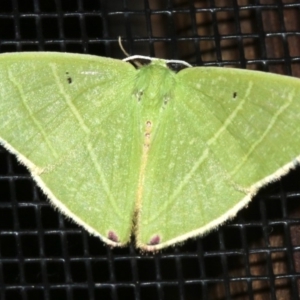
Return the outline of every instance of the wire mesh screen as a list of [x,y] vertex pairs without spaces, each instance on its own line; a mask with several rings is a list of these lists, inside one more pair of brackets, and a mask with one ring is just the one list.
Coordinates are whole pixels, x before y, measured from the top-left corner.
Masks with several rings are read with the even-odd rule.
[[[138,252],[132,243],[128,247],[111,249],[56,211],[37,187],[26,170],[4,149],[0,147],[0,299],[10,300],[23,299],[73,299],[187,299],[300,299],[300,169],[296,169],[282,179],[261,190],[248,207],[242,210],[234,219],[203,237],[190,240],[181,245],[167,249],[155,254],[146,254]],[[130,53],[173,59],[183,59],[194,65],[216,65],[255,69],[300,77],[300,2],[295,0],[214,0],[185,1],[175,0],[114,1],[86,0],[62,1],[56,0],[0,0],[0,52],[31,51],[61,51],[92,54],[117,58],[124,57],[117,40],[120,35],[126,50]]]

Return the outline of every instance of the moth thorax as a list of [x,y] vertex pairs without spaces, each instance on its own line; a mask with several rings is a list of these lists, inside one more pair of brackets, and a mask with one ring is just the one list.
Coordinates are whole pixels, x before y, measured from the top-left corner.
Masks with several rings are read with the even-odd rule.
[[175,87],[175,73],[166,66],[165,63],[162,64],[163,61],[155,61],[150,64],[139,69],[137,78],[136,83],[136,89],[138,92],[138,99],[143,106],[150,107],[155,107],[160,108],[167,103],[166,99],[169,99]]

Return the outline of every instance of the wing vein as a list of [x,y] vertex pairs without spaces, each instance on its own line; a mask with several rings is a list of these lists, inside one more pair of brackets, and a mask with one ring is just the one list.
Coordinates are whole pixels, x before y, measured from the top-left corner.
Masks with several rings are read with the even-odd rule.
[[209,149],[210,151],[209,146],[210,146],[216,142],[220,136],[228,127],[232,122],[244,105],[246,101],[247,96],[250,92],[252,88],[252,83],[249,83],[249,86],[247,90],[246,95],[244,98],[227,118],[223,124],[215,134],[206,143],[208,147],[207,150],[204,151],[201,156],[191,169],[185,176],[181,183],[174,192],[171,196],[171,198],[175,198],[180,192],[185,185],[187,184],[191,177],[194,173],[200,166],[205,160],[208,155]]
[[61,93],[65,100],[68,106],[79,123],[79,124],[85,133],[88,134],[90,133],[90,129],[88,127],[85,123],[80,113],[72,101],[71,97],[68,94],[65,90],[63,86],[57,73],[57,69],[55,65],[51,63],[50,66],[51,69],[57,85],[58,85],[60,93]]
[[249,94],[250,94],[253,84],[252,82],[249,82],[249,85],[246,91],[245,96],[241,102],[237,106],[233,111],[227,118],[223,124],[215,134],[206,143],[208,147],[203,151],[200,157],[195,163],[188,173],[184,177],[181,182],[171,195],[168,201],[164,202],[164,204],[156,214],[150,221],[151,222],[158,217],[165,210],[166,210],[169,205],[171,205],[176,198],[182,190],[188,183],[193,175],[196,171],[208,157],[210,150],[210,146],[216,142],[221,134],[226,130],[238,113],[243,107]]
[[[81,129],[87,134],[87,138],[91,136],[91,131],[85,123],[80,113],[77,108],[74,104],[71,98],[65,90],[64,87],[59,78],[55,64],[50,64],[51,69],[60,92],[64,98],[68,106],[77,120],[79,124]],[[88,153],[95,167],[95,169],[99,177],[109,201],[113,207],[116,213],[120,219],[124,219],[118,208],[112,193],[106,180],[102,169],[98,161],[94,151],[91,143],[87,141],[87,146]]]
[[98,159],[93,150],[92,145],[90,142],[87,142],[87,148],[89,155],[91,159],[94,164],[96,170],[99,176],[103,186],[106,194],[107,194],[109,202],[110,202],[114,209],[116,213],[119,217],[120,219],[124,219],[117,206],[114,198],[112,193],[111,192],[104,175],[101,167],[98,162]]
[[277,110],[277,111],[271,119],[268,126],[267,126],[265,130],[261,136],[249,149],[249,150],[244,156],[238,165],[234,168],[232,172],[230,172],[231,176],[234,176],[241,168],[245,162],[246,161],[247,161],[249,157],[262,142],[266,137],[268,133],[269,133],[280,116],[288,107],[292,104],[294,95],[294,91],[288,94],[288,101]]
[[58,156],[57,152],[56,152],[47,136],[47,135],[43,128],[40,124],[37,118],[35,118],[34,113],[27,103],[26,104],[26,100],[24,96],[24,92],[21,85],[19,84],[11,72],[8,69],[8,77],[13,86],[15,86],[18,91],[20,97],[23,105],[28,113],[30,118],[38,129],[46,143],[54,157],[57,158]]

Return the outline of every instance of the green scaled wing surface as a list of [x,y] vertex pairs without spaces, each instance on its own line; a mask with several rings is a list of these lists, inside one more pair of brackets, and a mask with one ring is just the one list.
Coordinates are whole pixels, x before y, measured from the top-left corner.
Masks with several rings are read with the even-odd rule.
[[19,160],[26,165],[34,178],[56,207],[94,234],[99,235],[106,242],[113,245],[123,244],[129,241],[134,210],[138,178],[141,148],[137,131],[136,109],[131,95],[134,83],[135,69],[132,65],[116,60],[92,56],[52,53],[26,53],[22,54],[5,54],[0,56],[0,136],[4,147],[16,154]]
[[25,164],[38,184],[54,206],[108,244],[119,247],[130,240],[131,232],[135,234],[138,248],[153,251],[207,232],[233,216],[251,200],[261,186],[280,177],[296,166],[299,160],[300,144],[298,137],[300,133],[300,81],[294,78],[251,71],[222,68],[187,68],[176,74],[168,68],[164,60],[153,60],[150,64],[137,69],[127,62],[93,56],[55,53],[25,53],[21,54],[4,54],[0,56],[0,143],[17,156],[20,162]]
[[238,210],[245,206],[257,192],[259,188],[283,175],[296,166],[299,160],[300,142],[300,80],[294,78],[252,71],[222,68],[198,68],[184,69],[175,76],[176,81],[170,97],[149,151],[148,163],[145,171],[143,203],[138,225],[138,241],[143,245],[149,241],[147,248],[166,246],[193,236],[202,235],[236,214]]

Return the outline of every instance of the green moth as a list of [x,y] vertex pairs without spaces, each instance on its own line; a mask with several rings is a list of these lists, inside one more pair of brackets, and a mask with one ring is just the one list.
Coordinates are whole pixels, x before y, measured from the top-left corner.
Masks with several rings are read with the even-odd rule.
[[137,68],[125,61],[86,55],[41,52],[37,53],[0,54],[0,143],[27,167],[34,179],[55,207],[109,245],[122,246],[129,242],[132,232],[135,236],[138,247],[144,250],[154,251],[198,235],[204,234],[233,216],[246,205],[262,186],[281,177],[298,164],[300,149],[300,81],[295,78],[244,70],[209,67],[188,67],[176,73],[167,67],[168,60],[152,59],[150,64]]

